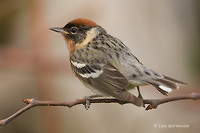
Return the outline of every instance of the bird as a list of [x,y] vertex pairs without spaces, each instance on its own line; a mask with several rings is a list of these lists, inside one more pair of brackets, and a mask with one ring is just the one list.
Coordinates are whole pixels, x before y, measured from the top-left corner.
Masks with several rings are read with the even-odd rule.
[[[180,85],[184,85],[186,83],[164,75],[156,72],[144,66],[125,44],[117,38],[111,35],[102,27],[91,20],[83,18],[78,18],[69,22],[63,27],[54,27],[49,29],[51,30],[60,33],[64,36],[69,52],[69,61],[73,72],[76,77],[88,88],[92,90],[95,94],[88,98],[89,99],[97,96],[104,97],[113,97],[119,100],[127,102],[132,103],[137,106],[143,106],[143,98],[139,90],[139,86],[150,85],[154,86],[156,89],[164,95],[166,95],[175,89],[178,89]],[[138,88],[138,97],[131,93],[129,90],[133,89]]]

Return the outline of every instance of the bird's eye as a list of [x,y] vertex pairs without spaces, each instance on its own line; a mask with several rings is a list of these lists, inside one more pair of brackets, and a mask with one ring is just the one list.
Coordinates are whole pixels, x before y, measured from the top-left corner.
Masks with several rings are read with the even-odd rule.
[[73,34],[77,34],[76,33],[78,29],[77,27],[72,27],[71,29],[71,33]]

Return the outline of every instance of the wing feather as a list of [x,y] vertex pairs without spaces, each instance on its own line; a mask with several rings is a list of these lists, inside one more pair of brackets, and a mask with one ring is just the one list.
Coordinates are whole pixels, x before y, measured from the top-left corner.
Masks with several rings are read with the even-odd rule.
[[[88,84],[93,88],[96,89],[104,94],[106,94],[114,97],[120,100],[131,102],[136,105],[139,106],[143,105],[142,104],[142,101],[138,98],[126,90],[126,88],[128,85],[128,80],[118,71],[119,70],[109,63],[105,64],[98,64],[88,65],[88,64],[81,68],[76,67],[72,65],[72,68],[77,76],[83,81]],[[103,72],[96,77],[92,76],[94,75],[98,72]],[[81,69],[86,70],[84,69],[88,70],[83,72],[85,73],[82,73],[83,71],[77,69]],[[84,74],[86,75],[87,73],[87,76],[83,76]]]

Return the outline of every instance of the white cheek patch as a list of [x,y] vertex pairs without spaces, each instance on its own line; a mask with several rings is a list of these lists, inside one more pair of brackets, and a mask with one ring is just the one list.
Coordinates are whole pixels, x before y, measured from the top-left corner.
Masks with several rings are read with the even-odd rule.
[[81,68],[86,66],[86,64],[75,62],[71,61],[71,62],[75,67],[80,68]]
[[89,77],[95,78],[99,77],[103,72],[103,70],[96,70],[95,72],[88,74],[89,73],[84,74],[80,74],[80,73],[78,74],[84,78],[91,78]]
[[173,90],[172,89],[168,87],[161,85],[159,85],[159,88],[169,93]]

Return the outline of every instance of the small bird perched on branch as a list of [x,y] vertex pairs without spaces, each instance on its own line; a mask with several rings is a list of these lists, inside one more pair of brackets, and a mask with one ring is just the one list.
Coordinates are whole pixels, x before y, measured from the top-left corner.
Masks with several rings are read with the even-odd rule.
[[[62,28],[51,28],[51,30],[61,33],[64,37],[68,47],[70,54],[70,59],[69,59],[73,73],[82,81],[85,86],[91,89],[99,96],[111,96],[120,100],[130,102],[138,106],[142,106],[143,104],[142,97],[139,90],[139,86],[150,84],[154,86],[158,91],[165,95],[173,90],[178,88],[178,84],[185,84],[182,82],[177,80],[163,75],[153,71],[144,66],[136,57],[132,54],[130,49],[118,39],[112,36],[106,32],[106,30],[91,20],[79,18],[71,21]],[[138,87],[139,96],[137,97],[128,91],[129,89],[133,89],[134,87]]]

